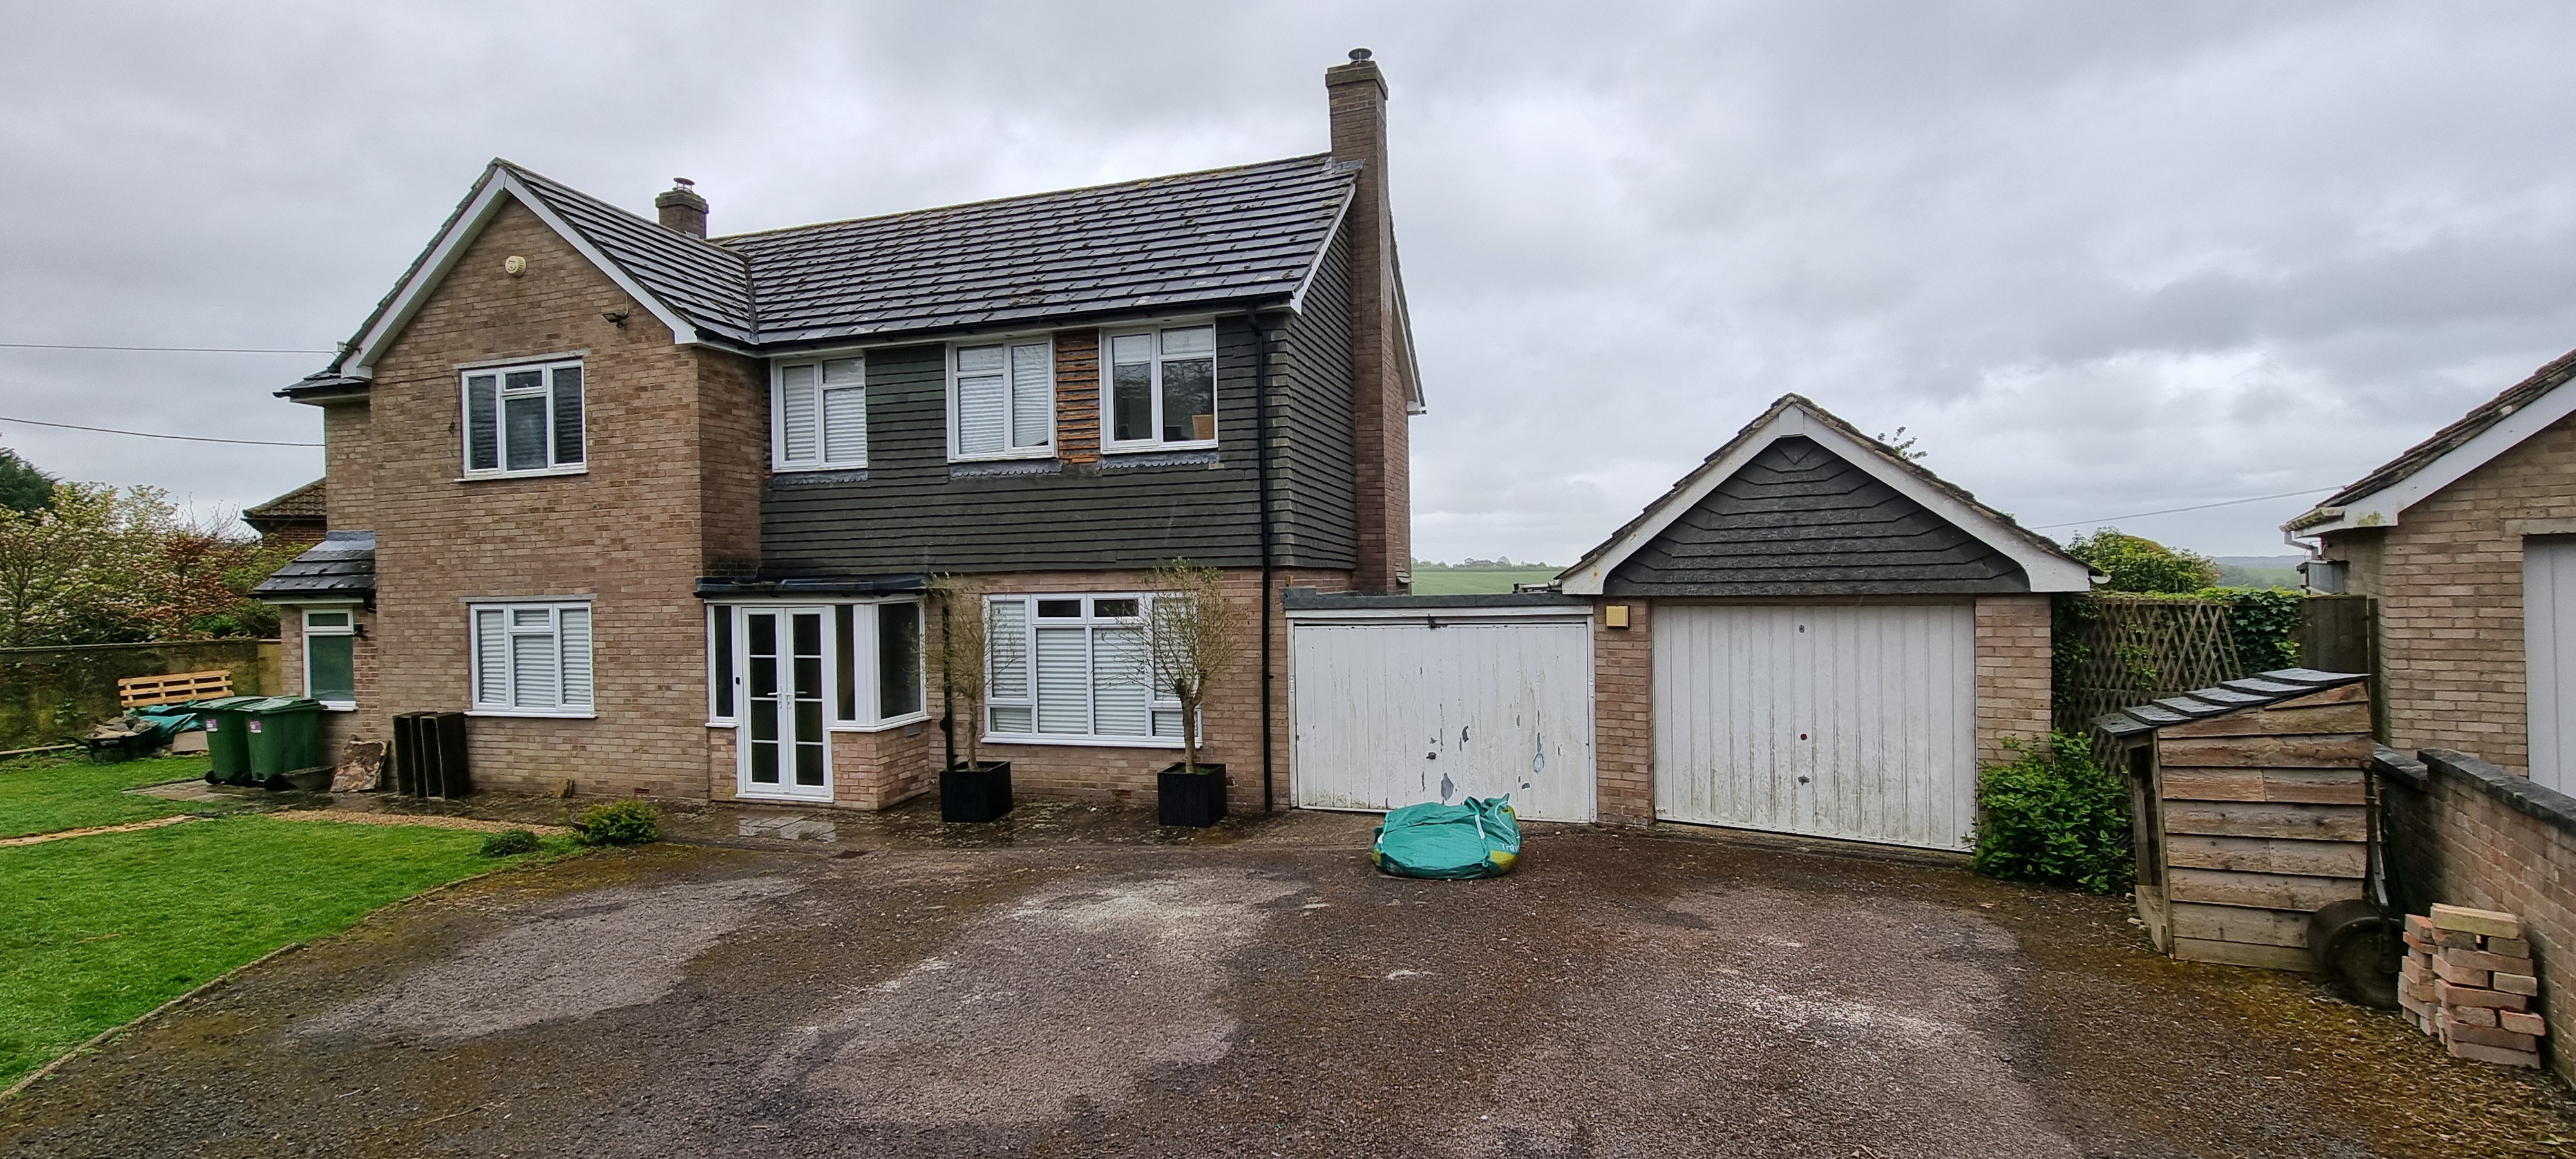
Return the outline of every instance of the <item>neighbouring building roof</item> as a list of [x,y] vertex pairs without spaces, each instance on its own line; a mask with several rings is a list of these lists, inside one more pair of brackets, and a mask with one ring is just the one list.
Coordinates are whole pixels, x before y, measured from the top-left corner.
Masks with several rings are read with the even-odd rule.
[[1002,325],[1301,298],[1354,194],[1356,166],[1315,155],[1150,179],[712,239],[683,234],[502,159],[495,161],[341,356],[326,369],[280,393],[310,402],[363,385],[376,358],[507,197],[524,204],[666,323],[684,343],[708,341],[754,350]]
[[2124,738],[2166,727],[2252,708],[2261,708],[2306,695],[2368,679],[2366,674],[2331,673],[2304,669],[2287,669],[2271,671],[2116,711],[2097,718],[2094,727],[2116,738]]
[[270,602],[290,603],[339,598],[372,599],[376,589],[374,532],[370,531],[332,531],[319,543],[273,573],[249,593],[255,598]]
[[1785,395],[1636,517],[1559,576],[1561,589],[1573,594],[1661,596],[1784,596],[2089,591],[2094,573],[2052,541],[2027,530],[1799,395]]
[[242,518],[259,528],[261,520],[284,521],[322,520],[327,518],[327,478],[314,481],[260,504],[243,509]]
[[2559,392],[2576,374],[2576,350],[2550,363],[2283,526],[2287,530],[2308,534],[2349,528],[2394,525],[2405,508],[2441,489],[2576,410],[2576,391]]

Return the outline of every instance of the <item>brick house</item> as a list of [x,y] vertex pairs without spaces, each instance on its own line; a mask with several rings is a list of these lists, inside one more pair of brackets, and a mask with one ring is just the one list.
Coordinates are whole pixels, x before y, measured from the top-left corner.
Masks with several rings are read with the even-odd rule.
[[242,510],[240,519],[258,533],[264,546],[309,545],[319,543],[328,531],[327,480],[316,480],[277,497]]
[[2467,752],[2562,792],[2576,787],[2576,634],[2576,417],[2576,352],[2551,363],[2283,526],[2287,533],[2318,539],[2320,558],[2305,566],[2311,589],[2375,597],[2386,744],[2404,750],[2440,748]]
[[997,653],[981,741],[1025,789],[1108,796],[1146,791],[1180,748],[1177,713],[1138,678],[1132,627],[1146,570],[1177,557],[1221,568],[1238,599],[1261,602],[1260,641],[1213,695],[1203,733],[1239,811],[1285,797],[1284,692],[1273,678],[1285,629],[1271,595],[1285,585],[1401,592],[1409,582],[1408,422],[1423,407],[1389,213],[1384,80],[1358,51],[1328,72],[1329,152],[1197,173],[749,234],[707,236],[708,202],[686,182],[657,196],[652,219],[496,160],[331,366],[278,393],[325,412],[329,537],[259,590],[285,609],[287,681],[337,707],[328,739],[383,738],[395,712],[464,709],[477,786],[526,792],[570,779],[580,794],[772,799],[879,808],[928,789],[940,762],[942,697],[923,660],[938,620],[923,596],[931,575],[979,580],[1013,646]]

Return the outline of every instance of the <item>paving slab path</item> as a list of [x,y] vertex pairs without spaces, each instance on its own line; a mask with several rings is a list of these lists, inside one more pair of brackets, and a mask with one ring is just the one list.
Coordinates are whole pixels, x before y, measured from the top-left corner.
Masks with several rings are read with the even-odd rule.
[[496,876],[392,909],[343,936],[265,964],[81,1057],[0,1106],[0,1156],[866,1155],[2061,1156],[2554,1154],[2544,1139],[2576,1131],[2557,1080],[2446,1060],[2387,1015],[2355,1009],[2296,976],[2172,962],[2143,947],[2121,901],[1992,883],[1944,866],[1751,842],[1533,826],[1522,873],[1489,882],[1421,882],[1376,876],[1361,856],[1371,818],[1300,813],[1203,844],[1120,841],[989,847],[931,841],[778,839],[770,849],[661,846]]

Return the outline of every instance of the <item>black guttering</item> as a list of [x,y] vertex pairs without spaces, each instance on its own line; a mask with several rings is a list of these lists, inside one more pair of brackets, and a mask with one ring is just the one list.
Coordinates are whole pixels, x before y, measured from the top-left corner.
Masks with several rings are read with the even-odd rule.
[[1261,744],[1265,815],[1274,809],[1273,651],[1270,616],[1274,576],[1269,413],[1269,359],[1270,337],[1255,309],[1246,311],[1255,343],[1255,438],[1254,442],[1260,574],[1260,699],[1262,707]]
[[912,593],[926,590],[929,577],[925,572],[849,579],[792,579],[770,580],[736,577],[698,577],[694,595],[705,600],[781,596],[861,596]]

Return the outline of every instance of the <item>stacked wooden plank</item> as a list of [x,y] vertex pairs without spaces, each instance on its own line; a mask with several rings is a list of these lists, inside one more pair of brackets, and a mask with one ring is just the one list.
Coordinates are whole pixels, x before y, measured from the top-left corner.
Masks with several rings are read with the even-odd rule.
[[2138,909],[2158,947],[2179,958],[2291,970],[2317,968],[2305,942],[2308,916],[2333,901],[2362,896],[2368,853],[2366,767],[2372,752],[2367,684],[2361,675],[2284,670],[2156,701],[2101,719],[2123,768],[2134,778],[2139,867]]
[[2509,913],[2436,904],[2427,915],[2408,915],[2405,936],[2410,953],[2401,968],[2400,1003],[2412,1025],[2443,1042],[2454,1057],[2532,1068],[2540,1067],[2539,1040],[2547,1031],[2544,1017],[2531,1009],[2539,992],[2539,981],[2520,919]]

